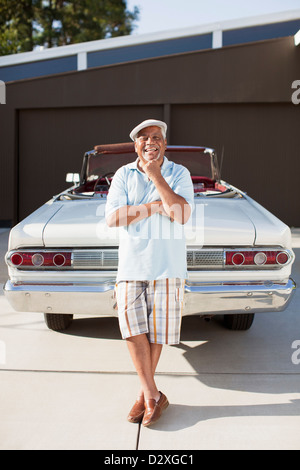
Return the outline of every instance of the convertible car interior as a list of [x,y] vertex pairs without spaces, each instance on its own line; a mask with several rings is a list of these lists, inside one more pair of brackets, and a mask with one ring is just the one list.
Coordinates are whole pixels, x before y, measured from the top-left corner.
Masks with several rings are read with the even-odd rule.
[[[102,197],[108,193],[111,182],[115,172],[122,166],[133,161],[137,158],[135,152],[133,143],[126,143],[122,144],[116,144],[96,146],[93,151],[87,152],[85,155],[79,185],[61,196],[64,198],[81,198],[97,196]],[[167,146],[166,157],[171,161],[178,163],[184,161],[186,166],[190,172],[193,181],[195,197],[207,196],[240,197],[235,191],[220,182],[220,178],[216,156],[213,150],[205,147],[197,147]]]

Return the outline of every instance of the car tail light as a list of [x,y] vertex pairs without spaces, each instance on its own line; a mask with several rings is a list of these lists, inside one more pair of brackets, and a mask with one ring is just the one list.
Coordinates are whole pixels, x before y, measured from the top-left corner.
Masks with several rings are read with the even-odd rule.
[[287,263],[289,258],[287,253],[285,252],[281,252],[277,254],[276,261],[278,264],[283,265]]
[[245,260],[245,255],[244,257],[243,253],[236,253],[232,256],[231,260],[233,264],[233,265],[238,266],[244,264]]
[[225,250],[225,267],[254,267],[271,266],[275,266],[279,267],[284,265],[288,263],[290,259],[289,253],[285,251],[275,250],[249,250],[245,251],[243,250],[239,251],[233,250]]
[[19,266],[23,263],[23,259],[22,255],[18,253],[14,253],[11,257],[10,259],[13,265],[15,266]]
[[71,252],[37,252],[19,251],[17,252],[13,252],[8,258],[8,262],[13,266],[20,268],[46,268],[71,267]]
[[265,252],[259,252],[254,255],[254,263],[259,266],[262,265],[263,265],[267,262],[268,258]]
[[53,258],[53,262],[57,267],[64,266],[66,262],[66,259],[64,255],[62,254],[56,254]]
[[32,263],[33,265],[39,267],[37,266],[42,266],[44,262],[44,258],[42,254],[37,253],[32,256]]

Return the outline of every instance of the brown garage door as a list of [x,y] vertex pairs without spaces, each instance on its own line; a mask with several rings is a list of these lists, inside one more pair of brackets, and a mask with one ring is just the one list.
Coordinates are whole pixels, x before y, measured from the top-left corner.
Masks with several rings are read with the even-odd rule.
[[18,219],[21,220],[52,197],[66,188],[65,176],[67,172],[80,172],[83,154],[98,144],[123,142],[130,141],[129,132],[136,124],[145,119],[152,118],[163,119],[163,106],[125,106],[123,107],[111,107],[48,109],[21,110],[19,117],[19,160],[18,164],[19,170]]
[[222,178],[243,190],[286,223],[292,226],[300,226],[300,202],[298,182],[300,170],[299,114],[300,108],[292,104],[250,104],[182,105],[172,106],[171,121],[172,143],[195,145],[205,145],[218,149],[219,158],[224,145],[224,156],[222,172]]

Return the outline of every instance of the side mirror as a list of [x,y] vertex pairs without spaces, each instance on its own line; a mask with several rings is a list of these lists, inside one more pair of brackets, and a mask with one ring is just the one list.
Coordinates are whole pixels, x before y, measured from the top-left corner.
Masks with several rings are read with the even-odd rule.
[[80,181],[80,174],[78,173],[67,173],[66,178],[66,182],[71,183],[79,183]]

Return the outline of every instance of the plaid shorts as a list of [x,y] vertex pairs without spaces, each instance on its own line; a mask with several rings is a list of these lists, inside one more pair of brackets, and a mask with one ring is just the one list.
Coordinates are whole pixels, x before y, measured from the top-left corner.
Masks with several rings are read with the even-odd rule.
[[116,284],[115,291],[117,301],[119,322],[122,338],[124,339],[142,334],[147,334],[150,343],[163,344],[178,344],[180,340],[181,325],[185,280],[173,278],[175,279],[164,279],[153,281],[121,281]]

